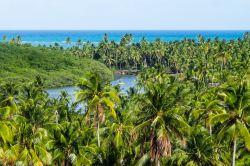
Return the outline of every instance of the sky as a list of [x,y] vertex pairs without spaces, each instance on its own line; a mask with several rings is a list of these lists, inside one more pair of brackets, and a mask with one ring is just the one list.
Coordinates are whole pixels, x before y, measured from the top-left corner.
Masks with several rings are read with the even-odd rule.
[[250,30],[250,0],[0,0],[0,29],[3,30]]

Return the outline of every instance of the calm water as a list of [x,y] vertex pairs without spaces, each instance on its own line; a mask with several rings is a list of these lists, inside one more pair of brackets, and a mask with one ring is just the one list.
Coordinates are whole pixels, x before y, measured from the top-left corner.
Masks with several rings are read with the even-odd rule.
[[[116,79],[110,84],[115,85],[120,85],[121,91],[122,93],[126,93],[126,92],[129,88],[135,86],[136,76],[128,75],[122,75],[120,76],[116,76]],[[77,87],[73,86],[67,86],[69,87],[65,87],[55,88],[47,90],[48,93],[51,98],[58,98],[61,93],[61,91],[66,91],[69,95],[70,98],[74,101],[75,101],[75,94],[77,90],[80,90]]]
[[219,37],[219,39],[223,39],[228,40],[242,38],[245,31],[0,31],[0,41],[2,40],[2,36],[6,35],[8,40],[19,35],[21,36],[23,43],[30,43],[34,45],[52,45],[56,42],[65,47],[69,46],[65,42],[66,37],[70,37],[72,41],[72,45],[77,43],[75,42],[80,39],[83,42],[89,41],[94,43],[98,43],[102,39],[104,34],[107,33],[110,40],[115,40],[113,41],[119,42],[122,36],[127,33],[132,34],[134,38],[133,39],[134,42],[138,42],[144,37],[149,41],[153,41],[158,38],[164,41],[183,40],[181,39],[187,38],[192,39],[196,39],[199,34],[203,35],[206,38],[212,38]]

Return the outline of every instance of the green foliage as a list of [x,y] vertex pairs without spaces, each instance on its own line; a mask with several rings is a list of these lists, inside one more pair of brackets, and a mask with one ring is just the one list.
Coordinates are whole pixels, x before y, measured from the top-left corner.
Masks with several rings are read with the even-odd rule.
[[79,81],[79,77],[83,76],[86,72],[95,71],[101,73],[102,79],[110,81],[109,80],[113,79],[113,73],[102,64],[93,60],[86,58],[80,59],[73,56],[71,54],[59,49],[54,49],[42,47],[33,47],[29,45],[18,45],[14,44],[0,43],[0,82],[6,81],[9,82],[28,82],[37,76],[40,76],[45,82],[45,87],[56,87],[60,86],[73,85]]
[[[28,165],[133,165],[154,165],[158,164],[171,165],[229,165],[232,160],[231,141],[237,139],[236,155],[236,164],[242,165],[242,163],[249,162],[247,158],[249,147],[249,94],[250,89],[247,82],[243,80],[238,85],[233,82],[216,87],[205,87],[200,94],[194,85],[196,83],[188,80],[184,81],[177,76],[171,76],[164,70],[152,68],[143,72],[138,78],[138,86],[141,90],[136,90],[128,96],[124,96],[118,93],[119,89],[110,86],[108,82],[101,82],[99,73],[90,73],[78,83],[80,89],[77,94],[77,103],[72,103],[64,91],[58,99],[50,99],[43,88],[43,82],[39,76],[35,81],[27,84],[14,84],[5,83],[0,85],[0,146],[0,163],[9,165],[13,164]],[[79,103],[84,105],[79,111]],[[198,98],[195,94],[199,93]]]
[[203,84],[223,82],[228,81],[228,78],[239,74],[242,76],[246,74],[250,62],[249,55],[249,48],[250,38],[247,32],[242,39],[229,41],[214,39],[205,39],[201,36],[198,36],[197,40],[186,39],[179,41],[162,41],[161,39],[157,39],[153,42],[148,42],[144,37],[139,43],[132,43],[133,36],[125,33],[120,42],[109,41],[107,34],[98,44],[89,43],[91,42],[84,43],[79,46],[65,49],[65,51],[70,53],[77,57],[82,58],[86,57],[98,60],[105,64],[110,68],[122,70],[124,69],[133,71],[142,70],[147,67],[152,67],[156,65],[163,66],[170,73],[179,74],[190,79],[192,78],[196,79],[198,88],[205,85]]
[[[15,39],[12,44],[0,44],[3,54],[12,56],[0,56],[5,62],[1,67],[5,73],[5,77],[1,76],[2,80],[10,80],[5,71],[12,72],[8,69],[27,68],[41,72],[35,81],[27,83],[6,82],[0,84],[0,165],[59,165],[63,166],[76,165],[182,165],[193,166],[214,165],[218,166],[231,165],[249,165],[250,137],[250,115],[249,58],[249,34],[242,40],[237,40],[228,42],[215,40],[205,40],[199,35],[199,41],[183,40],[185,41],[164,43],[159,40],[149,44],[144,38],[138,45],[131,44],[131,35],[126,35],[119,45],[108,41],[107,34],[99,45],[95,46],[88,43],[81,48],[81,41],[77,42],[79,47],[62,50],[57,44],[53,47],[49,48],[21,45]],[[131,61],[125,61],[128,54],[127,50],[134,49],[142,53],[145,59],[139,62],[144,63],[137,66],[159,64],[154,67],[144,68],[138,76],[137,86],[129,90],[126,95],[120,93],[119,86],[112,87],[107,79],[103,79],[104,71],[100,72],[98,67],[91,72],[84,71],[86,75],[81,79],[76,79],[79,90],[76,95],[77,101],[72,103],[64,91],[58,99],[50,99],[44,89],[48,84],[43,82],[41,73],[47,74],[58,72],[64,69],[71,73],[86,61],[95,64],[100,64],[86,58],[85,55],[90,55],[94,58],[101,60],[112,53],[109,47],[112,43],[123,57],[122,62],[117,62],[116,67],[130,65]],[[70,74],[64,72],[65,77],[69,78]],[[141,53],[135,52],[132,54],[137,56]],[[20,54],[16,55],[17,49]],[[70,39],[66,40],[70,43]],[[164,54],[164,58],[160,56]]]

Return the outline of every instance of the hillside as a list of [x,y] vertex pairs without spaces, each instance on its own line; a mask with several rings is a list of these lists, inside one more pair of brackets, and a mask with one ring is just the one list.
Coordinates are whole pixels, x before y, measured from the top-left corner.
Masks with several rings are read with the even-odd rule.
[[86,58],[78,58],[66,53],[62,50],[58,49],[47,48],[41,47],[35,47],[28,45],[20,45],[8,44],[0,43],[0,82],[6,81],[19,82],[27,82],[34,79],[36,76],[40,76],[45,82],[45,87],[53,87],[71,85],[75,84],[79,78],[81,78],[86,72],[91,71],[96,71],[101,74],[102,78],[110,81],[113,77],[113,73],[103,64],[99,62]]

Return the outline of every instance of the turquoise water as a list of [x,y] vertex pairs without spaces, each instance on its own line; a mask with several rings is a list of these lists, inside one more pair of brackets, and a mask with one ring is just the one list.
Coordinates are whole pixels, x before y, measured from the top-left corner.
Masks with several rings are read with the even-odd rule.
[[[136,76],[130,75],[122,75],[120,76],[116,76],[116,79],[110,83],[114,86],[119,84],[121,89],[122,94],[123,93],[127,93],[126,92],[129,88],[135,86]],[[74,86],[69,86],[65,87],[55,88],[47,90],[49,97],[54,98],[58,98],[60,95],[62,91],[66,91],[69,95],[70,99],[72,99],[72,101],[76,101],[75,97],[75,93],[80,89]]]
[[192,39],[196,39],[199,34],[203,35],[206,38],[212,38],[219,37],[219,39],[223,39],[228,40],[242,38],[246,31],[188,31],[143,31],[103,31],[5,31],[1,30],[0,33],[0,41],[2,40],[2,36],[6,35],[8,40],[19,35],[21,36],[23,43],[30,43],[34,45],[52,45],[56,42],[62,46],[67,47],[65,40],[68,37],[70,37],[72,41],[72,45],[76,43],[79,39],[83,42],[89,41],[93,43],[97,43],[102,39],[104,34],[107,33],[110,40],[115,40],[113,41],[119,42],[122,36],[127,33],[132,34],[134,38],[133,39],[134,42],[138,42],[144,37],[149,41],[153,41],[158,38],[164,41],[181,40],[185,38]]

